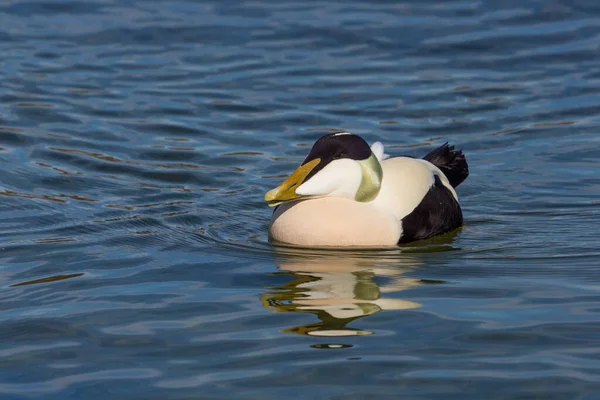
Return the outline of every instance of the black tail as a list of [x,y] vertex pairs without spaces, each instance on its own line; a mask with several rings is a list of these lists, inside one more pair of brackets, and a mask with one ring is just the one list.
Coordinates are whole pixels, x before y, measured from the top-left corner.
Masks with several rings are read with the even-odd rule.
[[423,159],[432,163],[442,171],[452,186],[456,187],[466,179],[469,174],[467,161],[461,150],[454,151],[454,146],[449,146],[447,142],[445,144],[427,154]]

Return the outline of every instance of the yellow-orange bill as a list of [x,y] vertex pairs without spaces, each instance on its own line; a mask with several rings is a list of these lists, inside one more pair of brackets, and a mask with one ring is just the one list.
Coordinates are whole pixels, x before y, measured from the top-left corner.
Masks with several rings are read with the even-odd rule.
[[321,159],[317,158],[306,163],[297,168],[289,177],[276,188],[266,193],[264,197],[265,201],[269,202],[269,206],[275,206],[283,202],[296,199],[302,197],[294,192],[304,181],[304,180],[315,167],[320,163]]

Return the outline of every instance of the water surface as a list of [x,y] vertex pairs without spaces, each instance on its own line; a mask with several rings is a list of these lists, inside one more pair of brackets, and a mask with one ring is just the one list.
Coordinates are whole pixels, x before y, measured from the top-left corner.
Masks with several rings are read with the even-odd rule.
[[[0,221],[0,399],[201,399],[439,399],[597,399],[600,392],[600,163],[600,8],[595,1],[344,1],[115,1],[3,1],[0,7]],[[297,165],[320,135],[340,128],[385,143],[387,154],[419,156],[447,141],[465,150],[472,174],[458,190],[465,216],[464,229],[437,239],[386,250],[334,252],[283,248],[268,244],[266,230],[271,211],[261,197]]]

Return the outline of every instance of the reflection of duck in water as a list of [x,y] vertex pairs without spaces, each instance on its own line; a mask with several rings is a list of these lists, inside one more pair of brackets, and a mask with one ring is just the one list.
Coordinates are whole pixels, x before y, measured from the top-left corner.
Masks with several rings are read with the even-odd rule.
[[382,144],[377,142],[370,147],[361,137],[346,132],[324,135],[314,145],[303,163],[285,181],[264,196],[271,206],[280,205],[273,214],[269,228],[269,236],[279,242],[303,246],[387,246],[425,239],[451,231],[463,225],[463,217],[455,189],[468,175],[468,165],[461,151],[454,151],[454,147],[445,145],[432,151],[422,159],[403,157],[385,158]]
[[[414,257],[404,256],[386,262],[375,258],[365,259],[332,255],[315,258],[290,258],[278,264],[279,269],[289,272],[296,279],[280,287],[278,292],[265,293],[260,297],[264,305],[285,312],[303,312],[316,314],[322,322],[285,329],[285,331],[316,336],[346,336],[371,334],[372,332],[346,327],[350,322],[358,318],[374,314],[383,310],[402,310],[420,307],[419,303],[395,298],[384,297],[385,293],[396,292],[419,285],[421,280],[401,276],[402,274],[416,267],[419,263]],[[375,277],[384,277],[386,282],[380,285],[375,282]]]

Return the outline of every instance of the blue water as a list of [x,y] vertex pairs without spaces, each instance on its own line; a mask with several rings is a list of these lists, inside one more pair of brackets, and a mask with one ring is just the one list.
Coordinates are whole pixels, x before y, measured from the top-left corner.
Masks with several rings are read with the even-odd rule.
[[[3,0],[0,7],[0,399],[468,399],[600,399],[600,6],[597,1],[297,1]],[[341,128],[384,143],[388,154],[421,156],[447,140],[465,151],[472,173],[458,191],[465,216],[464,229],[434,240],[381,251],[328,252],[274,247],[266,238],[271,211],[261,197],[299,164],[319,135]]]

